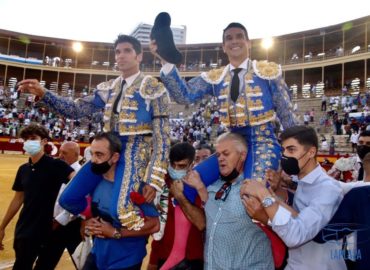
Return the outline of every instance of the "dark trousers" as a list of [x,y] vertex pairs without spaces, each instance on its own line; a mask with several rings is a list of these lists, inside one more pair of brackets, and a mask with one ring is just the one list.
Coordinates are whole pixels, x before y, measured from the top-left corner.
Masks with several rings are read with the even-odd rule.
[[[96,262],[95,255],[94,255],[91,253],[90,253],[87,258],[85,263],[82,269],[83,270],[99,270],[96,264]],[[124,268],[118,269],[115,270],[140,270],[141,268],[142,262],[136,265]]]
[[43,245],[36,263],[34,270],[50,270],[55,269],[66,247],[71,256],[78,245],[81,241],[80,229],[81,219],[76,219],[69,223],[65,226],[60,226],[52,232],[50,237],[47,242]]
[[33,265],[41,249],[41,242],[38,241],[34,239],[14,239],[14,242],[13,247],[15,251],[15,262],[13,268],[13,270],[32,270]]
[[322,101],[321,107],[321,111],[326,111],[327,107],[326,106],[326,101]]

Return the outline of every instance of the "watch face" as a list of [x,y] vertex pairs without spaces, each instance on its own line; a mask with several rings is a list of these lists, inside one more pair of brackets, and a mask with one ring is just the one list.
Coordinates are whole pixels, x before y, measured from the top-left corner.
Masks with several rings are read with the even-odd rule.
[[262,203],[263,207],[266,207],[264,208],[271,206],[275,201],[272,197],[268,197],[264,199]]
[[270,205],[272,202],[271,198],[266,198],[264,201],[264,202],[266,205]]

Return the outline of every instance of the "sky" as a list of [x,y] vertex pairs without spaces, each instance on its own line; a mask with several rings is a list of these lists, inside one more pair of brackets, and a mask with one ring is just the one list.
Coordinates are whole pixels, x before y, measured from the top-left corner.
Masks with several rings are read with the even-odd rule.
[[170,13],[173,26],[185,25],[187,29],[186,44],[221,42],[222,30],[231,22],[239,22],[247,27],[250,39],[269,37],[323,27],[370,15],[370,0],[352,0],[348,1],[332,0],[253,0],[228,0],[224,1],[212,0],[107,0],[100,1],[91,0],[0,0],[0,29],[2,29],[35,35],[63,38],[79,41],[89,41],[112,42],[118,34],[130,34],[139,23],[153,24],[157,14],[163,11]]

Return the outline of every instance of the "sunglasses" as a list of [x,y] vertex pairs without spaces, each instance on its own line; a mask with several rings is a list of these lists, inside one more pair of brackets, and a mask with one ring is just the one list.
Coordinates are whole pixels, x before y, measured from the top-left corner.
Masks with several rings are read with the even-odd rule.
[[215,200],[220,200],[225,201],[228,196],[230,192],[232,183],[226,182],[225,182],[220,189],[216,192],[215,196]]

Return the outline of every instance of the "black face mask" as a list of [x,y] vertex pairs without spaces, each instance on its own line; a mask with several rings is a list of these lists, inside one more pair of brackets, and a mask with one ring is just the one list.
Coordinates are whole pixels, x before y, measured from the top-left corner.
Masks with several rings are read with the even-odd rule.
[[91,170],[94,174],[99,175],[105,174],[111,167],[111,166],[108,162],[109,160],[106,161],[98,164],[99,163],[91,163]]
[[366,145],[358,145],[357,148],[357,153],[360,159],[362,160],[368,152],[369,154],[370,152],[370,147]]
[[[299,159],[297,159],[294,157],[288,157],[284,155],[282,155],[281,160],[281,166],[283,171],[288,175],[297,175],[300,173],[301,169],[300,167],[299,169],[299,164],[298,160],[299,160],[305,156],[308,152],[304,153]],[[306,166],[309,160],[308,159],[306,163],[302,168],[302,169]]]
[[281,165],[282,169],[286,174],[291,175],[297,175],[300,171],[299,165],[297,159],[293,157],[287,157],[284,155],[282,155],[281,160]]
[[225,176],[221,174],[220,175],[221,180],[226,182],[230,182],[238,177],[240,173],[235,169],[237,168],[234,168],[232,172],[229,175]]

